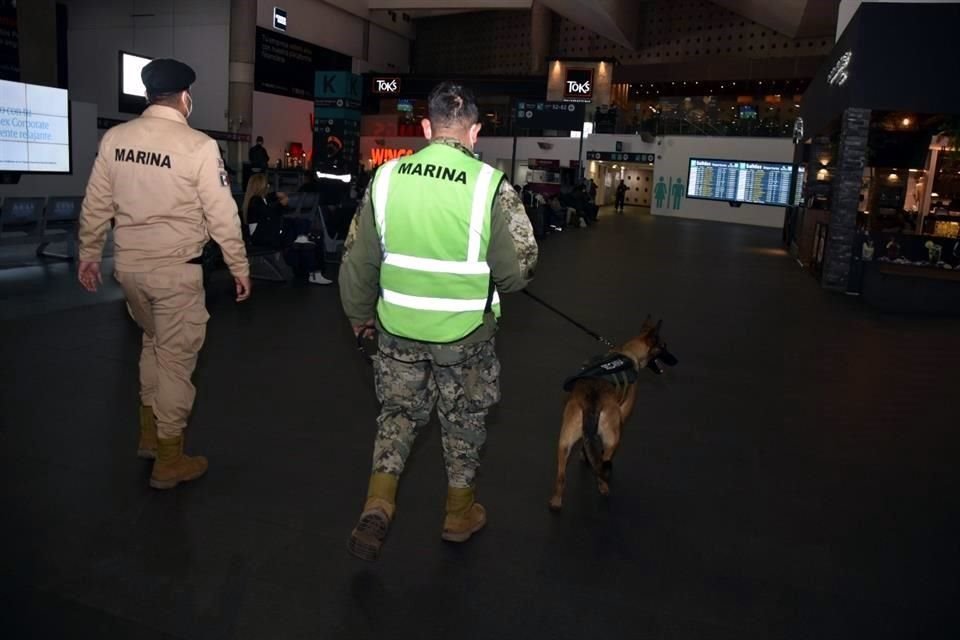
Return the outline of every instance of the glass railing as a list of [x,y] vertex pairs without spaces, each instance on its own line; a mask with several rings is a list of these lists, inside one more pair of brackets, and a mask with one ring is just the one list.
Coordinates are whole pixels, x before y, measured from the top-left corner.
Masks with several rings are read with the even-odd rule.
[[[714,99],[708,96],[694,99],[682,98],[664,98],[630,103],[622,108],[596,112],[593,133],[658,136],[678,135],[765,137],[791,137],[800,106],[796,97],[772,104],[769,99],[781,100],[779,96],[770,96],[749,101],[741,97],[729,96]],[[481,115],[483,136],[568,136],[569,132],[534,130],[513,121],[513,110],[485,108]],[[379,133],[364,125],[364,135],[411,137],[422,137],[419,119],[402,117]]]
[[791,137],[793,130],[793,123],[774,119],[715,120],[705,119],[692,120],[684,117],[653,117],[640,122],[618,122],[612,130],[597,130],[598,133],[632,134],[637,135],[646,134],[655,136],[672,135],[733,136],[750,137]]

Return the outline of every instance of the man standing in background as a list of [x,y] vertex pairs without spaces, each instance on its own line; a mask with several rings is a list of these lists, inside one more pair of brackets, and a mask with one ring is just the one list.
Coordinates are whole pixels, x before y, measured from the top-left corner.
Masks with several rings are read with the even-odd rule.
[[623,179],[621,179],[616,189],[616,194],[615,209],[622,213],[624,209],[625,203],[625,196],[628,189]]
[[257,136],[255,145],[250,148],[248,155],[249,161],[252,168],[261,171],[268,169],[270,156],[263,145],[264,140],[262,136]]

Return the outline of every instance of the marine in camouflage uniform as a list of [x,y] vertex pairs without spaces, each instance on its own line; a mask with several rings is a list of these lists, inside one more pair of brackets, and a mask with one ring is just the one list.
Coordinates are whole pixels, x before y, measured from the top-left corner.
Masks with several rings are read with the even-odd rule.
[[[499,378],[500,366],[495,350],[496,316],[488,309],[480,327],[458,342],[447,344],[417,342],[386,333],[378,323],[378,354],[373,361],[377,396],[382,406],[374,445],[372,486],[378,476],[400,477],[419,429],[428,422],[436,404],[442,427],[442,442],[449,487],[472,492],[486,437],[485,419],[488,409],[500,400]],[[521,291],[532,277],[538,251],[531,224],[518,195],[507,180],[502,180],[492,206],[486,263],[490,266],[491,279],[500,293]],[[343,307],[354,328],[364,325],[375,317],[380,288],[379,273],[383,255],[370,196],[376,182],[372,180],[352,224],[346,240],[339,281]],[[459,141],[451,138],[432,138],[431,144],[448,145],[472,156],[472,152]]]
[[[449,485],[456,487],[472,487],[480,461],[480,452],[486,438],[485,419],[488,410],[500,400],[499,379],[500,365],[493,345],[497,324],[493,312],[487,312],[482,327],[458,343],[438,345],[411,341],[379,331],[377,356],[374,360],[375,386],[382,406],[374,451],[373,471],[400,476],[413,445],[418,428],[428,422],[436,404],[442,427],[442,440]],[[523,289],[529,281],[537,260],[538,250],[529,219],[515,190],[504,180],[500,185],[491,216],[491,236],[487,259],[499,291],[506,293]],[[374,317],[379,286],[377,267],[382,257],[368,189],[347,237],[339,282],[344,309],[355,327]],[[432,143],[450,145],[472,155],[470,151],[456,140],[440,139]]]

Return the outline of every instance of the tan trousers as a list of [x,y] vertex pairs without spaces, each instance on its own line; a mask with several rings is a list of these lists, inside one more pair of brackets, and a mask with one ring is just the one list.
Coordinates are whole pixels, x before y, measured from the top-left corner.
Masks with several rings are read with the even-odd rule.
[[187,424],[195,397],[195,388],[191,380],[206,333],[206,324],[209,318],[205,305],[202,269],[200,265],[183,264],[160,268],[146,273],[118,272],[114,275],[124,291],[130,315],[143,330],[140,370],[141,402],[152,407],[157,420],[158,436],[165,439],[179,436]]

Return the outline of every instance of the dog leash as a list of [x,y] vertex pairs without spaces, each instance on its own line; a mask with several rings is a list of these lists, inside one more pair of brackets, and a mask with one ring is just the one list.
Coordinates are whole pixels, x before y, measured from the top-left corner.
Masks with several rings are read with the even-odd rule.
[[[606,338],[590,329],[581,323],[564,313],[526,289],[524,289],[523,293],[546,308],[583,331],[588,335],[611,349],[615,349],[616,345]],[[356,346],[357,350],[360,354],[368,363],[372,363],[372,358],[364,346],[364,341],[370,330],[358,333],[356,337]]]
[[528,289],[524,289],[523,293],[546,308],[583,331],[588,335],[611,349],[615,349],[616,345],[608,339],[593,331],[581,323],[569,316],[529,291]]
[[[524,288],[523,293],[540,304],[569,322],[612,350],[616,349],[616,346],[610,341],[554,307],[542,299],[525,289]],[[666,345],[662,343],[660,352],[657,357],[648,361],[647,368],[657,374],[662,374],[663,370],[661,366],[661,361],[669,366],[675,366],[678,362],[677,358],[667,350]]]
[[[569,322],[609,348],[613,349],[617,348],[611,341],[598,334],[525,289],[523,292],[532,299]],[[658,374],[662,374],[664,370],[660,366],[660,357],[670,366],[674,366],[678,363],[676,357],[666,349],[665,344],[659,357],[648,362],[647,368]],[[356,349],[368,364],[373,364],[373,359],[364,346],[364,339],[370,334],[376,335],[375,330],[369,329],[356,334]]]

